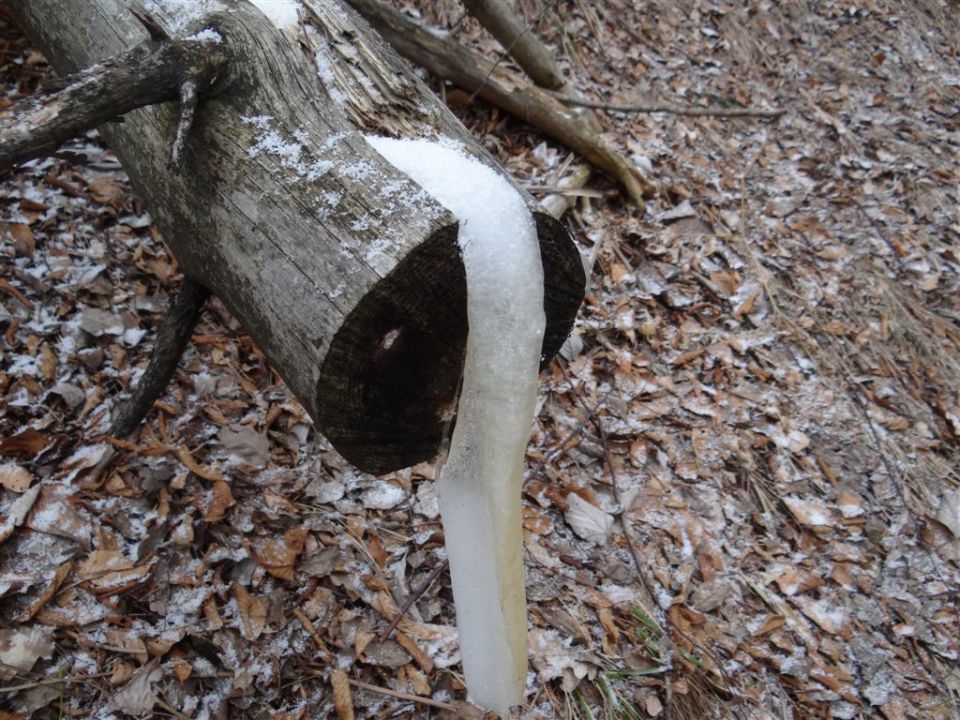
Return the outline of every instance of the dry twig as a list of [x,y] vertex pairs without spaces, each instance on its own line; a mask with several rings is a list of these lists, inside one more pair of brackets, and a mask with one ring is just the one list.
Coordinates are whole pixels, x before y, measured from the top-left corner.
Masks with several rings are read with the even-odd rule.
[[618,112],[655,113],[659,112],[677,115],[700,117],[741,117],[778,118],[787,112],[783,109],[731,108],[705,107],[683,107],[670,104],[654,103],[617,103],[591,100],[572,96],[559,92],[547,91],[551,96],[568,105],[598,109],[611,112]]

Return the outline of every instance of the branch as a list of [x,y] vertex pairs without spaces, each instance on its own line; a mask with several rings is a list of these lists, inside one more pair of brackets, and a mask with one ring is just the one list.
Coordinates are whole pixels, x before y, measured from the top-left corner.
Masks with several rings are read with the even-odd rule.
[[563,191],[568,190],[575,190],[584,187],[590,178],[591,172],[589,165],[579,165],[571,176],[561,179],[558,184],[557,192],[542,199],[541,204],[550,215],[559,220],[564,214],[575,202],[575,197]]
[[623,112],[652,113],[659,112],[687,116],[746,117],[778,118],[787,112],[782,109],[775,109],[769,110],[749,108],[684,107],[667,104],[635,103],[615,103],[590,100],[550,91],[551,96],[568,105],[584,107],[614,112]]
[[606,144],[586,118],[571,111],[546,91],[531,84],[506,68],[499,67],[447,36],[440,36],[377,0],[346,0],[402,55],[441,78],[451,82],[539,129],[578,153],[593,165],[615,178],[641,208],[645,207],[644,196],[653,194],[656,186],[639,169]]
[[507,0],[463,0],[464,6],[500,43],[506,51],[535,83],[542,87],[555,90],[562,88],[565,84],[562,76],[551,54],[537,36],[513,13],[512,4]]
[[208,90],[227,63],[226,46],[214,39],[157,40],[151,39],[136,46],[129,51],[60,80],[45,92],[13,105],[0,114],[0,170],[32,158],[48,154],[61,144],[79,134],[142,106],[178,99],[184,82],[193,82],[202,90]]
[[172,300],[159,328],[155,345],[147,367],[130,398],[120,407],[113,420],[110,431],[113,437],[122,438],[131,435],[152,407],[154,402],[166,388],[176,369],[180,359],[186,347],[208,294],[206,288],[184,276],[180,291]]

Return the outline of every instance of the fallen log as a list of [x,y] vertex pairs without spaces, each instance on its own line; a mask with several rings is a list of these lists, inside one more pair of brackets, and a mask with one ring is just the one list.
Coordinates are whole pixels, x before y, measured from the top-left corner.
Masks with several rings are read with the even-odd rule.
[[[174,40],[191,37],[215,42],[226,59],[213,92],[201,100],[186,132],[175,103],[151,105],[129,112],[122,123],[101,126],[101,133],[116,152],[187,277],[225,302],[306,408],[320,430],[346,458],[365,471],[380,473],[426,460],[436,453],[455,401],[466,342],[466,282],[457,242],[458,222],[448,210],[374,151],[364,135],[444,139],[503,174],[494,161],[383,41],[353,11],[335,2],[304,2],[307,13],[289,21],[269,19],[250,3],[210,0],[194,4],[155,0],[147,5],[159,27]],[[142,24],[119,0],[10,0],[9,4],[30,37],[61,74],[80,72],[105,59],[118,58],[149,38]],[[534,214],[541,249],[547,326],[542,351],[544,362],[556,353],[571,325],[583,292],[584,278],[579,256],[564,228],[524,195]],[[180,137],[179,172],[167,167],[173,137]]]

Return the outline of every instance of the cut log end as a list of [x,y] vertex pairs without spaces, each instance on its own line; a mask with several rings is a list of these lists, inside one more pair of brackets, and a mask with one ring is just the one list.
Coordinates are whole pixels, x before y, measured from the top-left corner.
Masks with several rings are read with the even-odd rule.
[[[429,460],[436,455],[453,411],[465,353],[468,327],[466,313],[466,279],[454,225],[440,231],[416,249],[369,293],[348,316],[331,343],[317,388],[315,420],[319,429],[346,459],[365,472],[381,474]],[[550,362],[568,335],[584,293],[585,277],[579,254],[563,226],[548,214],[535,213],[545,279],[544,298],[547,321],[541,367]]]

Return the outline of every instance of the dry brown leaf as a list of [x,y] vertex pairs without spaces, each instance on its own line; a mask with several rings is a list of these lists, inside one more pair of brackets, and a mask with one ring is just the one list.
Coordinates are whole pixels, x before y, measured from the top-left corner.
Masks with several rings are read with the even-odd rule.
[[18,618],[19,622],[24,622],[28,621],[36,615],[50,600],[60,587],[73,568],[73,562],[69,561],[59,566],[54,577],[34,600],[23,610]]
[[257,639],[266,628],[267,608],[263,600],[247,591],[244,587],[235,582],[233,590],[242,622],[243,634],[246,639],[252,641]]
[[101,549],[91,553],[78,568],[78,576],[85,581],[84,587],[98,595],[110,595],[126,592],[144,583],[149,578],[150,566],[145,564],[136,567],[124,556],[118,550],[105,550]]
[[823,630],[833,635],[837,635],[849,641],[851,631],[850,620],[842,606],[825,599],[816,600],[803,596],[790,599],[800,608],[802,613],[819,626]]
[[157,695],[153,688],[154,683],[160,681],[164,673],[155,660],[143,666],[135,672],[129,682],[115,693],[112,700],[112,705],[119,710],[136,717],[142,716],[151,712],[157,701]]
[[257,469],[265,468],[270,458],[270,443],[268,438],[248,425],[236,425],[221,428],[218,438],[223,449],[240,459],[244,462]]
[[40,484],[34,486],[10,504],[3,513],[0,513],[0,544],[11,536],[14,530],[22,524],[34,506],[41,490]]
[[302,553],[307,535],[307,529],[303,526],[297,526],[286,531],[281,539],[270,537],[257,537],[251,544],[251,550],[255,560],[274,576],[287,581],[294,581],[294,570],[297,558]]
[[45,343],[41,348],[37,360],[37,367],[45,380],[51,381],[55,378],[58,362],[56,354],[53,351],[49,344]]
[[108,681],[114,687],[121,685],[129,681],[133,675],[134,667],[130,664],[124,661],[117,661],[114,666],[113,672]]
[[90,197],[97,203],[111,205],[122,201],[126,194],[126,190],[122,185],[111,179],[107,178],[96,178],[88,183],[88,189],[90,193]]
[[415,640],[401,631],[397,631],[395,635],[396,640],[410,655],[423,671],[429,674],[433,669],[433,662],[429,655],[423,650]]
[[130,629],[116,628],[106,628],[105,633],[107,644],[111,650],[136,656],[141,663],[148,661],[147,647],[144,639],[137,632]]
[[760,637],[781,627],[785,624],[785,620],[784,616],[776,614],[769,614],[758,628],[753,633],[753,637]]
[[0,233],[9,235],[13,240],[14,251],[17,257],[32,257],[36,249],[36,243],[34,235],[28,224],[15,222],[13,223],[4,223],[0,224]]
[[225,515],[227,510],[235,504],[230,487],[226,482],[221,479],[214,482],[212,498],[209,504],[204,510],[204,519],[208,522],[216,522],[222,519]]
[[18,672],[26,672],[31,670],[38,659],[42,657],[51,657],[54,647],[54,643],[51,630],[35,626],[30,627],[10,628],[0,630],[0,677],[12,677]]
[[93,530],[91,522],[78,511],[75,505],[76,500],[70,493],[69,487],[59,484],[42,486],[40,496],[26,520],[25,525],[33,530],[71,539],[84,546],[89,546]]
[[348,678],[344,670],[338,668],[331,671],[330,676],[334,706],[337,714],[338,720],[354,720],[354,710],[351,690]]
[[783,594],[787,596],[791,596],[803,593],[820,586],[824,583],[821,578],[808,571],[795,567],[789,567],[781,574],[776,578],[776,582]]
[[203,612],[208,630],[213,631],[222,628],[224,623],[218,609],[215,598],[211,596],[206,601],[203,606]]
[[357,630],[355,638],[354,648],[356,657],[361,658],[366,649],[374,639],[376,637],[374,633],[361,630]]
[[0,455],[16,455],[30,457],[34,457],[51,443],[53,439],[33,428],[28,428],[18,433],[0,441]]
[[800,525],[813,528],[834,525],[835,519],[833,511],[822,501],[818,499],[803,499],[795,497],[784,497],[783,502]]
[[852,518],[860,516],[864,514],[863,501],[861,497],[847,490],[843,490],[837,496],[836,504],[841,513],[844,518]]
[[26,469],[14,463],[5,463],[0,466],[0,486],[17,493],[21,493],[27,490],[33,482],[33,475]]
[[176,455],[187,468],[196,475],[204,479],[212,481],[223,481],[222,475],[218,469],[198,463],[193,457],[189,450],[185,445],[181,445],[176,451]]
[[607,513],[588,502],[575,493],[570,493],[567,497],[568,508],[565,512],[565,517],[569,525],[578,536],[585,540],[602,546],[607,544],[614,520],[613,516]]
[[80,627],[99,621],[108,615],[109,609],[101,603],[95,595],[80,587],[77,587],[62,591],[57,599],[58,605],[47,604],[36,613],[35,620],[41,624],[57,627]]
[[955,537],[960,538],[960,491],[953,489],[948,489],[943,492],[940,506],[937,511],[936,520],[944,525]]

